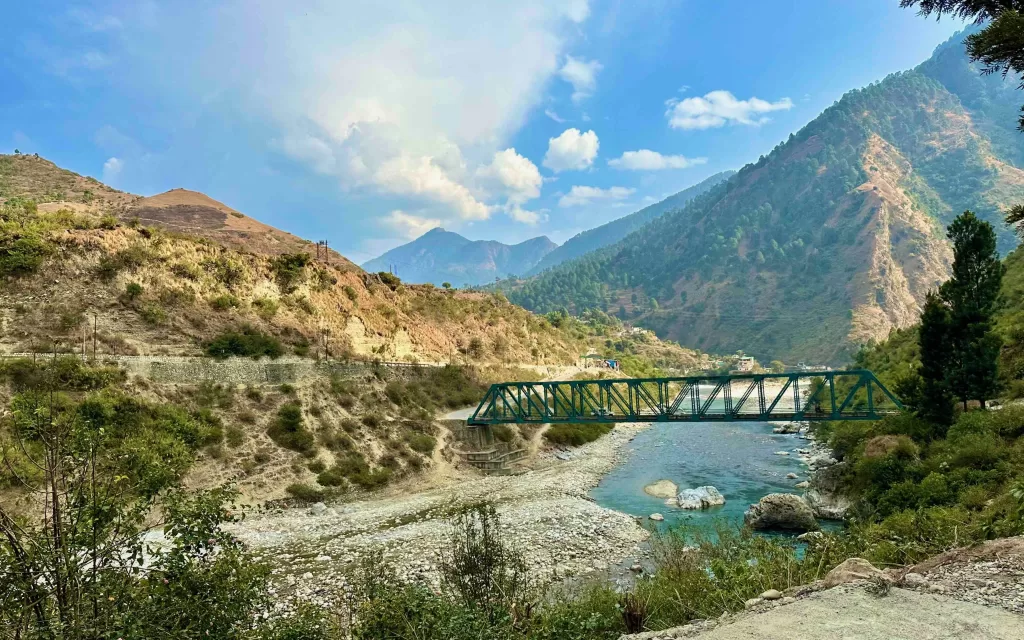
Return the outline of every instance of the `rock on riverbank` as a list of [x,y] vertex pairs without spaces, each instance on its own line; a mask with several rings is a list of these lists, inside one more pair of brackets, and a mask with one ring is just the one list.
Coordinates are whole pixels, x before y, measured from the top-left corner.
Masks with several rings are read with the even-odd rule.
[[744,514],[744,522],[755,530],[765,530],[780,529],[800,531],[809,531],[819,529],[813,511],[804,499],[797,495],[780,493],[773,493],[764,497],[757,503],[752,505]]
[[724,496],[713,486],[708,485],[690,489],[684,489],[679,492],[676,499],[677,506],[682,509],[701,510],[724,504],[725,500]]

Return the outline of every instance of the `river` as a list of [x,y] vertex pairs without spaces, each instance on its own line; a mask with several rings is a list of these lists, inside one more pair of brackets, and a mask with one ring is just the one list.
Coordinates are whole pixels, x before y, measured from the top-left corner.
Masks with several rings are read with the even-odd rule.
[[[686,523],[705,529],[711,528],[717,518],[732,523],[741,523],[745,509],[765,495],[775,492],[795,493],[794,484],[808,479],[806,466],[801,463],[795,450],[809,444],[796,435],[773,434],[773,424],[756,422],[722,422],[718,423],[656,423],[649,429],[640,432],[626,448],[623,462],[605,476],[590,494],[599,505],[637,516],[661,513],[665,519],[660,527]],[[663,479],[670,480],[684,489],[712,484],[726,497],[726,504],[704,511],[689,511],[666,505],[665,500],[646,495],[644,486]],[[798,479],[786,479],[789,473],[797,473]],[[790,455],[776,455],[777,451],[787,451]]]

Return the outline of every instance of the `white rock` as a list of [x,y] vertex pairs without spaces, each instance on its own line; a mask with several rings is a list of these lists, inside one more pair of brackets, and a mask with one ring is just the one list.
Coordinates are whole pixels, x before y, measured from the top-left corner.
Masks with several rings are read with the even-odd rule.
[[922,587],[928,584],[927,578],[919,573],[911,572],[904,577],[904,582],[907,586],[916,587]]
[[779,591],[775,589],[771,589],[764,592],[760,595],[760,598],[766,600],[778,600],[782,598],[783,594]]
[[777,451],[776,450],[775,455],[784,456],[789,456],[790,454],[789,452],[785,451]]
[[312,515],[323,515],[327,510],[326,505],[322,502],[318,502],[311,506],[310,511]]
[[649,517],[650,520],[655,521],[662,521],[664,520],[664,516],[662,514],[658,513],[652,513]]
[[679,492],[676,499],[677,504],[681,509],[702,510],[714,506],[725,504],[725,497],[713,486],[708,485],[690,489],[684,489]]
[[797,474],[790,472],[792,473],[788,473],[786,476],[787,479],[796,479],[798,478]]
[[748,609],[758,605],[762,602],[761,598],[752,598],[744,602],[744,607]]
[[796,483],[794,486],[799,489],[805,489],[809,487],[810,483],[807,481],[801,481],[803,482]]

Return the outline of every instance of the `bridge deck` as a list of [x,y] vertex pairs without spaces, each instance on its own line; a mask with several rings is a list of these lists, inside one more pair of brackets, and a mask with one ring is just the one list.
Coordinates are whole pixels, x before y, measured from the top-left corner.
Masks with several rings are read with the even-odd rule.
[[901,412],[903,408],[898,399],[867,369],[808,373],[757,374],[544,382],[518,382],[493,384],[480,404],[467,421],[470,426],[516,423],[667,422],[872,420]]

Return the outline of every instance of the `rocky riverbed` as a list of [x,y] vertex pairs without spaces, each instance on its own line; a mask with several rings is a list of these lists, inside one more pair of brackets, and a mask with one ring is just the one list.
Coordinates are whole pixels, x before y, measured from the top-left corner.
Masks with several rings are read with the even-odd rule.
[[234,533],[274,567],[275,595],[327,602],[347,591],[346,575],[370,552],[379,548],[403,578],[436,583],[436,556],[448,533],[447,518],[457,509],[486,500],[496,506],[506,536],[521,548],[537,579],[548,582],[595,572],[603,573],[612,565],[638,560],[645,554],[639,545],[650,535],[633,517],[595,504],[586,494],[620,459],[622,446],[646,426],[621,423],[609,434],[595,442],[560,455],[542,454],[537,463],[541,468],[516,475],[483,477],[471,476],[425,492],[314,508],[294,509],[252,517],[235,526]]

